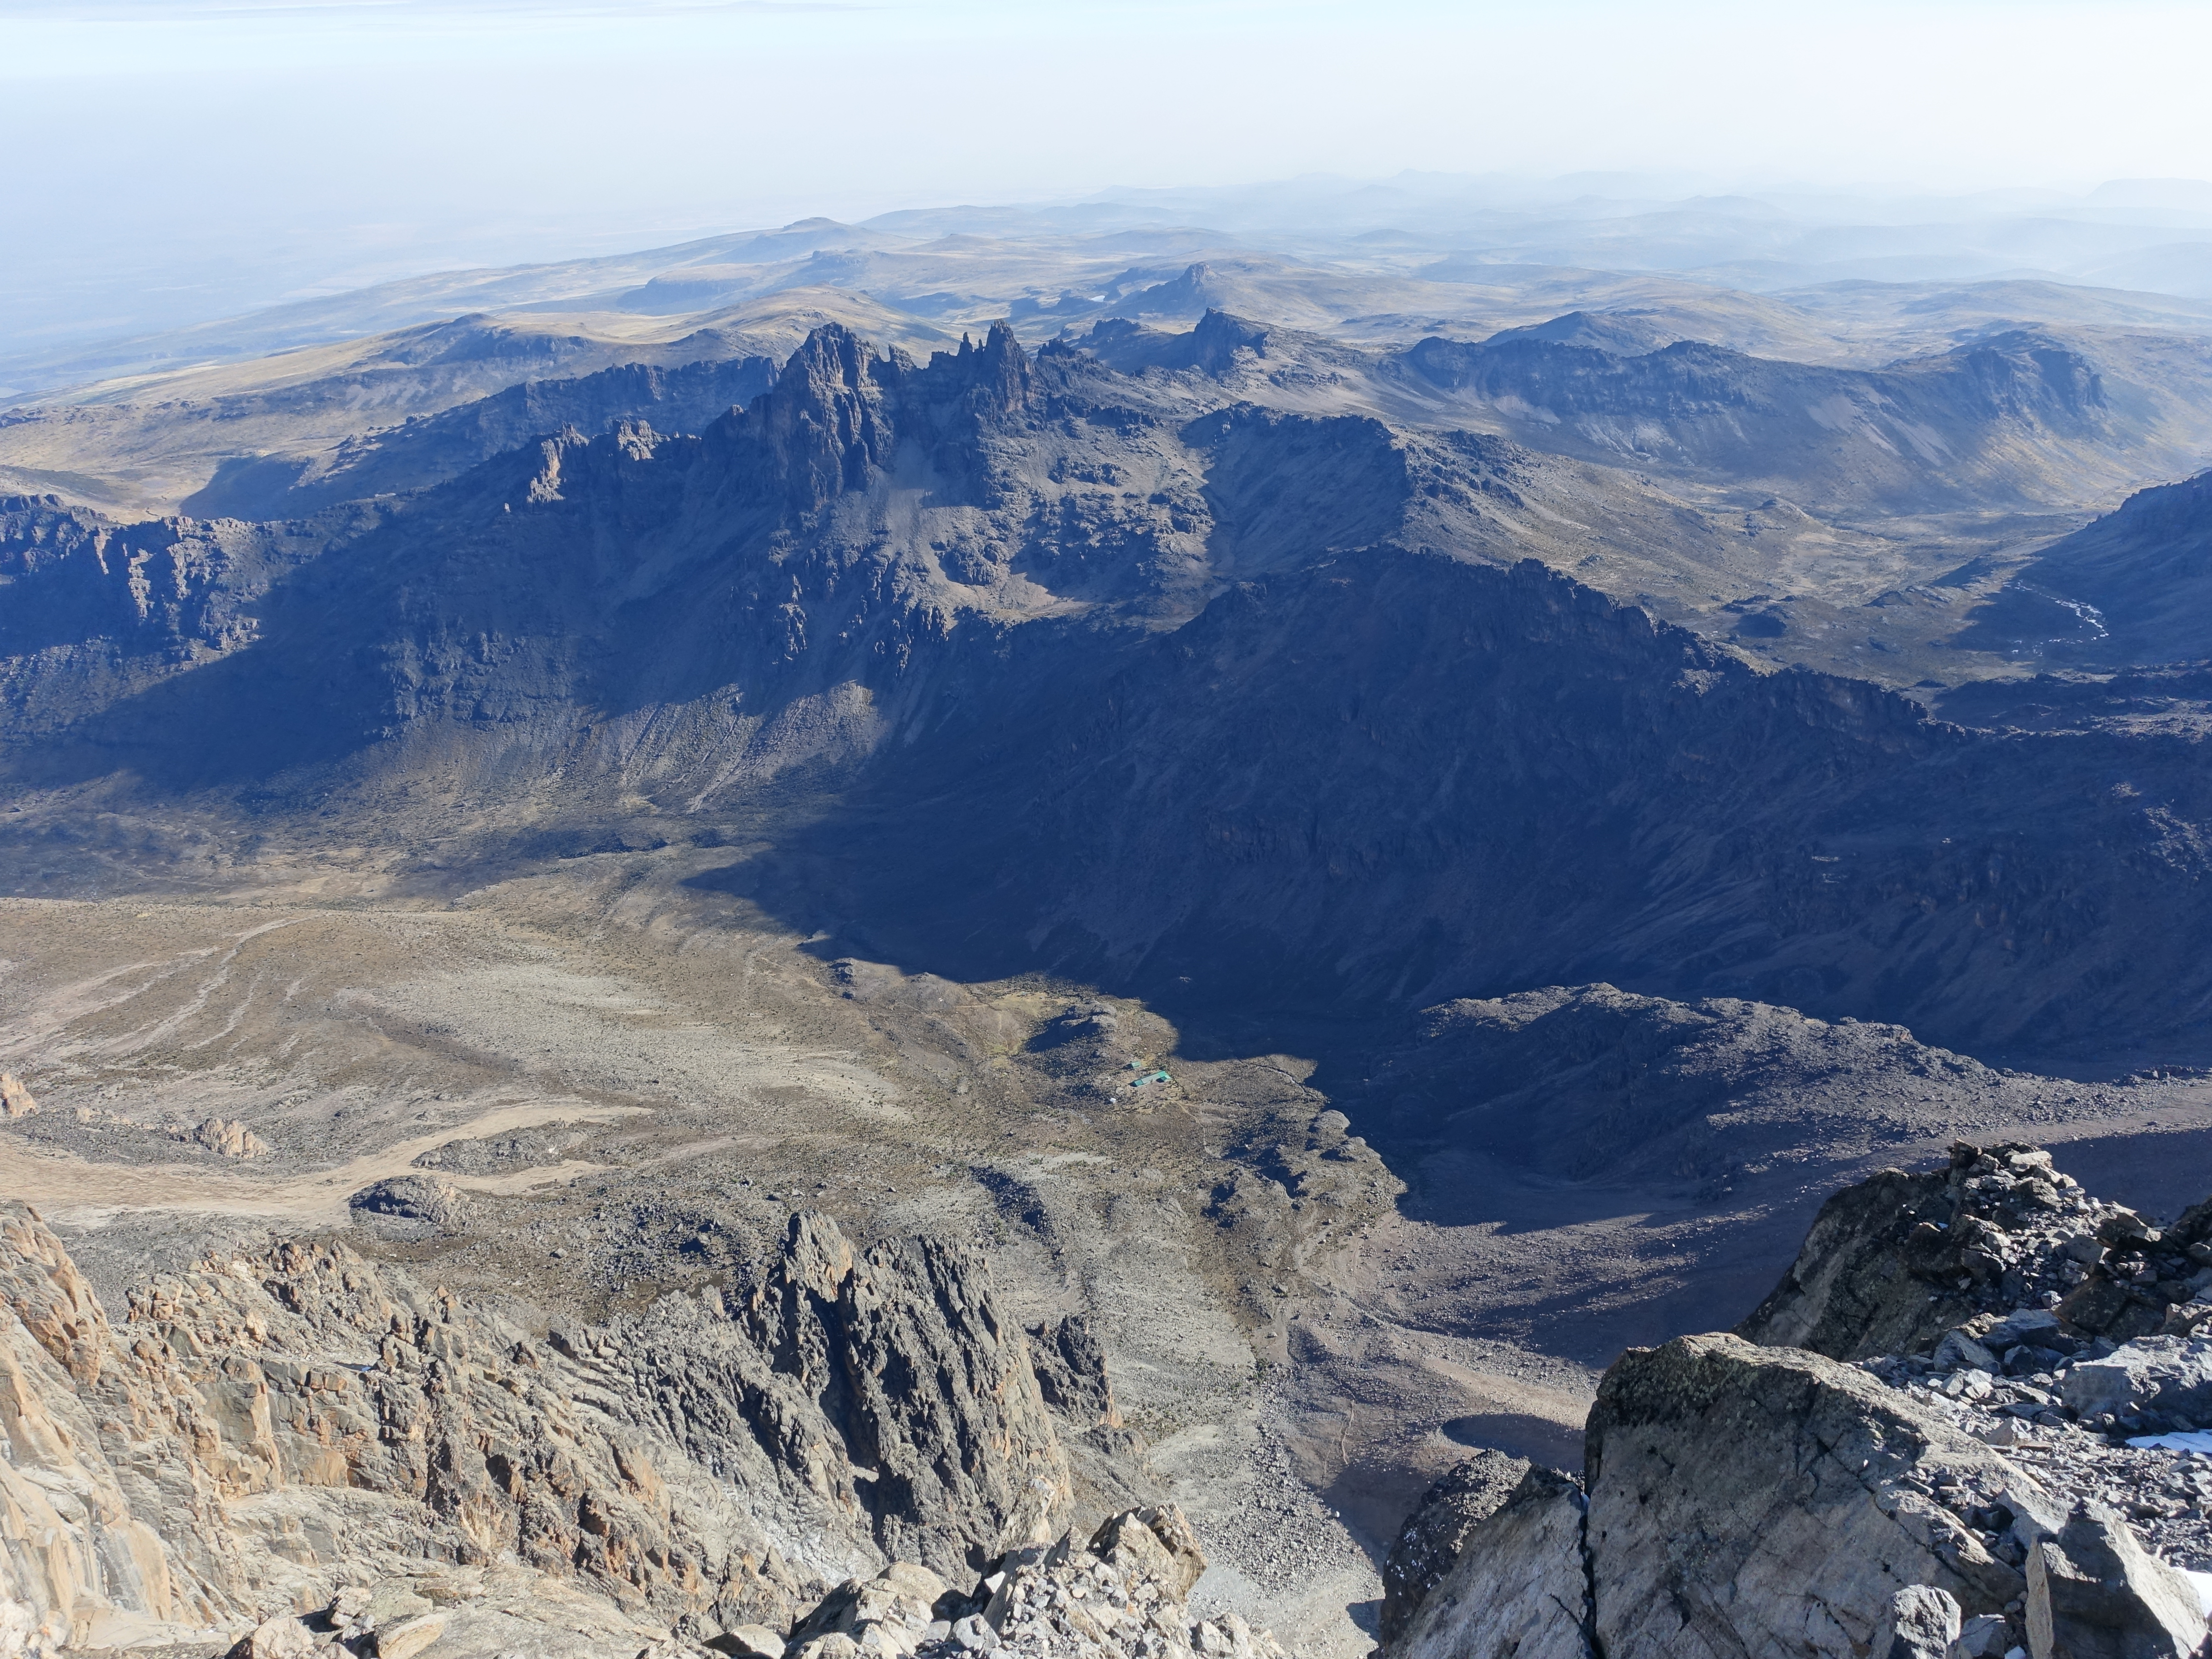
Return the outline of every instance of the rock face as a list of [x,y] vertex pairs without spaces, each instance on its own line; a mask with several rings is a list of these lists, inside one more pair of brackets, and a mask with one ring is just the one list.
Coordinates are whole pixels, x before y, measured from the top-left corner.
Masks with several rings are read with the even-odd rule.
[[40,1626],[82,1644],[120,1619],[204,1629],[326,1604],[338,1586],[423,1574],[430,1559],[500,1578],[514,1607],[576,1604],[574,1594],[516,1590],[514,1577],[585,1591],[599,1618],[783,1624],[805,1587],[882,1561],[886,1544],[957,1572],[1048,1532],[1067,1504],[1066,1465],[1018,1330],[999,1311],[976,1261],[939,1245],[884,1247],[859,1260],[824,1218],[799,1217],[760,1292],[738,1316],[676,1297],[608,1327],[555,1331],[544,1343],[337,1248],[283,1243],[264,1255],[212,1262],[134,1291],[127,1319],[113,1326],[51,1232],[23,1206],[0,1208],[0,1285],[10,1459],[0,1467],[0,1561]]
[[1379,1632],[1386,1645],[1402,1633],[1413,1613],[1459,1559],[1472,1533],[1505,1502],[1531,1469],[1528,1462],[1487,1448],[1455,1465],[1431,1485],[1391,1545],[1382,1571],[1383,1592]]
[[1589,1424],[1589,1547],[1597,1638],[1607,1653],[1703,1655],[1717,1642],[1728,1651],[1844,1655],[1871,1642],[1899,1590],[1915,1583],[1944,1589],[1968,1613],[1996,1613],[2023,1592],[2022,1574],[1921,1490],[1971,1477],[1997,1484],[2026,1480],[1989,1448],[1914,1410],[1900,1397],[1856,1370],[1804,1352],[1756,1347],[1735,1337],[1686,1337],[1650,1352],[1631,1352],[1607,1372]]
[[1587,1504],[1578,1483],[1554,1471],[1532,1468],[1497,1509],[1469,1530],[1456,1563],[1419,1604],[1388,1650],[1423,1659],[1492,1659],[1492,1656],[1531,1659],[1592,1659],[1590,1585],[1583,1559]]

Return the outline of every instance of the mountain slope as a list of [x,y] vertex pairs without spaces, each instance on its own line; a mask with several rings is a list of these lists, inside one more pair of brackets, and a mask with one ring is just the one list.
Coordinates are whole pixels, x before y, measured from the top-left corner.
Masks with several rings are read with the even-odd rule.
[[[48,523],[46,550],[9,542],[14,597],[46,627],[11,659],[12,779],[39,804],[16,836],[112,798],[258,802],[265,812],[374,813],[380,835],[428,833],[466,799],[480,843],[556,850],[643,812],[663,826],[770,822],[775,848],[720,878],[790,921],[968,978],[1048,969],[1198,1006],[1366,1012],[1598,978],[1667,995],[1756,994],[1826,1013],[1881,1014],[1948,1043],[2094,1042],[2198,1030],[2212,981],[2183,942],[2203,897],[2211,802],[2189,742],[2110,732],[2006,738],[1931,723],[1918,705],[1856,680],[1751,664],[1521,556],[1534,546],[1565,565],[1608,509],[1582,496],[1589,477],[1491,439],[1216,404],[1178,375],[1127,377],[1066,348],[1027,358],[1004,328],[925,364],[819,330],[754,404],[677,440],[630,424],[596,439],[550,438],[387,508],[343,510],[292,531],[192,530],[221,551],[179,568],[222,602],[220,629],[137,606],[147,561],[115,562],[102,550],[161,534]],[[805,814],[766,821],[779,780],[811,793]]]

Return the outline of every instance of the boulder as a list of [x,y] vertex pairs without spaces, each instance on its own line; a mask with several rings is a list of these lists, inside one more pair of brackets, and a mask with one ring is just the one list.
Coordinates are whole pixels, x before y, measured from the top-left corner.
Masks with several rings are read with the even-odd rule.
[[849,1637],[866,1649],[869,1632],[879,1630],[885,1638],[905,1638],[902,1651],[911,1648],[936,1619],[935,1605],[947,1591],[943,1580],[926,1567],[909,1562],[893,1562],[870,1580],[849,1579],[833,1591],[792,1629],[787,1645],[803,1653],[815,1639],[838,1634]]
[[300,1617],[288,1613],[269,1618],[229,1649],[227,1659],[306,1659],[330,1647],[327,1638],[310,1630]]
[[2212,1340],[2178,1336],[2147,1336],[2125,1343],[2104,1359],[2085,1359],[2070,1366],[2061,1384],[2061,1398],[2081,1416],[2151,1410],[2200,1423],[2212,1422]]
[[1997,1454],[1857,1369],[1802,1351],[1759,1347],[1731,1335],[1684,1337],[1656,1350],[1630,1350],[1604,1377],[1586,1430],[1589,1491],[1588,1539],[1598,1641],[1604,1652],[1646,1659],[1707,1659],[1713,1652],[1828,1657],[1865,1652],[1893,1614],[1897,1592],[1916,1584],[1943,1589],[1966,1613],[1996,1613],[2024,1591],[2021,1574],[1994,1555],[1966,1522],[1927,1494],[1953,1484],[1991,1492],[2034,1484]]
[[264,1156],[271,1150],[268,1144],[252,1132],[240,1121],[210,1117],[190,1131],[188,1137],[193,1143],[225,1157],[245,1159]]
[[1452,1570],[1469,1534],[1503,1504],[1529,1471],[1529,1462],[1487,1448],[1454,1465],[1431,1486],[1392,1543],[1382,1570],[1383,1595],[1380,1616],[1380,1636],[1386,1645],[1402,1633],[1427,1595]]
[[40,1109],[38,1103],[27,1090],[12,1073],[0,1073],[0,1114],[9,1119],[17,1119],[37,1114]]
[[374,1659],[412,1659],[435,1644],[444,1633],[447,1619],[442,1613],[430,1612],[380,1626],[375,1631],[370,1646]]
[[2087,1505],[2078,1509],[2057,1534],[2039,1540],[2028,1556],[2027,1619],[2031,1659],[2190,1659],[2205,1642],[2206,1622],[2196,1587],[2186,1577],[2146,1552],[2126,1525],[2107,1510]]
[[1945,1590],[1917,1583],[1899,1590],[1893,1598],[1890,1613],[1878,1630],[1871,1649],[1872,1659],[1944,1659],[1961,1632],[1961,1616],[1958,1603]]
[[2010,1620],[2001,1614],[1979,1614],[1964,1620],[1949,1652],[1949,1659],[1999,1659],[2014,1646]]
[[787,1645],[784,1638],[765,1626],[748,1624],[727,1630],[708,1639],[705,1644],[711,1650],[730,1656],[732,1659],[783,1659]]
[[1158,1583],[1176,1601],[1183,1600],[1205,1571],[1207,1563],[1196,1538],[1178,1506],[1168,1505],[1133,1510],[1109,1518],[1095,1533],[1089,1546],[1090,1553],[1128,1575]]
[[1468,1530],[1455,1562],[1421,1601],[1388,1651],[1394,1659],[1592,1659],[1591,1612],[1583,1561],[1586,1503],[1577,1482],[1557,1471],[1531,1467],[1498,1506]]

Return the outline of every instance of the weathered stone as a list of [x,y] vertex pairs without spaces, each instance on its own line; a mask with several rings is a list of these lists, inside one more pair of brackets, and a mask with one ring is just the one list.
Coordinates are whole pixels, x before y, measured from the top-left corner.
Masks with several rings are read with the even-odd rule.
[[2145,1336],[2120,1346],[2107,1358],[2082,1360],[2070,1366],[2060,1386],[2062,1398],[2081,1415],[2148,1410],[2179,1414],[2197,1421],[2212,1420],[2212,1340],[2177,1336]]
[[438,1641],[446,1631],[447,1615],[434,1611],[378,1626],[371,1642],[374,1659],[412,1659]]
[[40,1110],[39,1105],[29,1091],[12,1073],[0,1073],[0,1114],[9,1119],[18,1119],[34,1115]]
[[1995,1373],[2002,1369],[2001,1363],[1988,1348],[1962,1330],[1955,1328],[1944,1334],[1936,1346],[1932,1358],[1937,1367],[1948,1369],[1964,1367]]
[[1857,1370],[1802,1351],[1756,1347],[1734,1336],[1706,1334],[1625,1355],[1604,1377],[1586,1432],[1589,1489],[1589,1539],[1599,1641],[1604,1651],[1649,1659],[1706,1659],[1711,1651],[1836,1656],[1867,1650],[1900,1589],[1916,1583],[1942,1589],[1969,1613],[1996,1612],[2022,1592],[2021,1574],[1991,1554],[1972,1529],[1921,1491],[1955,1477],[1994,1488],[2027,1478],[1994,1452]]
[[783,1659],[787,1645],[784,1638],[765,1626],[749,1624],[727,1630],[708,1639],[705,1645],[712,1650],[731,1656],[732,1659]]
[[1452,1569],[1469,1534],[1506,1500],[1531,1468],[1528,1462],[1493,1449],[1484,1449],[1455,1464],[1431,1486],[1392,1543],[1382,1570],[1383,1593],[1379,1633],[1387,1645],[1404,1631],[1425,1597]]
[[1395,1659],[1591,1659],[1591,1613],[1583,1556],[1586,1503],[1572,1478],[1551,1470],[1531,1467],[1504,1503],[1470,1530],[1454,1565],[1423,1599],[1388,1652]]
[[282,1613],[264,1622],[231,1647],[227,1659],[304,1659],[329,1645],[325,1639],[311,1631],[300,1617]]
[[2204,1643],[2207,1626],[2195,1586],[2185,1577],[2144,1551],[2125,1524],[2108,1512],[2085,1506],[2055,1535],[2039,1540],[2028,1556],[2027,1620],[2032,1659],[2190,1659]]
[[1914,1584],[1898,1590],[1892,1599],[1891,1607],[1869,1648],[1874,1659],[1944,1659],[1960,1632],[1961,1618],[1958,1602],[1945,1591],[1927,1585]]
[[1097,1530],[1088,1545],[1090,1553],[1124,1572],[1158,1582],[1178,1601],[1183,1599],[1206,1570],[1206,1562],[1195,1535],[1179,1507],[1168,1504],[1132,1510],[1109,1518]]
[[814,1638],[841,1633],[862,1642],[871,1630],[879,1627],[902,1638],[908,1650],[935,1620],[935,1604],[946,1594],[944,1581],[927,1568],[910,1562],[893,1562],[870,1580],[852,1579],[840,1585],[791,1630],[788,1644],[802,1649]]
[[1964,1620],[1949,1653],[1949,1659],[1999,1659],[2014,1645],[2010,1621],[2002,1614],[1978,1614]]

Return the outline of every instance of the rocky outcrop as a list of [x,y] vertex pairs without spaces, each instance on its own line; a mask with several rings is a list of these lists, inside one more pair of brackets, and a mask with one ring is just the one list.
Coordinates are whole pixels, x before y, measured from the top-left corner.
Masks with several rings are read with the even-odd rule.
[[396,1176],[370,1184],[349,1196],[349,1208],[359,1215],[387,1217],[424,1223],[446,1230],[463,1224],[470,1208],[465,1194],[451,1181],[440,1176]]
[[211,1116],[189,1131],[189,1139],[195,1145],[224,1157],[244,1159],[265,1156],[270,1149],[268,1144],[240,1121]]
[[512,1575],[568,1586],[617,1627],[783,1626],[805,1590],[901,1552],[959,1571],[1043,1536],[1067,1508],[1066,1467],[1018,1328],[1000,1313],[976,1260],[935,1243],[885,1246],[858,1259],[830,1222],[801,1216],[756,1297],[732,1319],[718,1303],[672,1298],[608,1326],[555,1330],[544,1342],[337,1245],[280,1244],[264,1255],[208,1262],[136,1290],[123,1322],[110,1319],[34,1212],[0,1209],[1,1348],[11,1457],[0,1469],[9,1587],[47,1629],[81,1642],[121,1621],[206,1629],[325,1606],[345,1586],[419,1577],[441,1560],[500,1581],[517,1607],[541,1599]]
[[1031,1364],[1027,1335],[996,1309],[975,1258],[929,1240],[878,1247],[859,1259],[828,1218],[794,1217],[784,1251],[743,1312],[742,1322],[775,1367],[835,1428],[851,1462],[871,1472],[863,1498],[878,1547],[951,1573],[969,1568],[1012,1546],[1047,1539],[1071,1499],[1068,1466]]
[[1985,1150],[1963,1142],[1954,1146],[1948,1169],[1919,1176],[1887,1170],[1827,1200],[1783,1282],[1736,1330],[1760,1344],[1802,1347],[1843,1359],[1928,1350],[1943,1333],[1978,1314],[2058,1296],[2084,1284],[2106,1252],[2096,1232],[2115,1211],[2088,1198],[2038,1149],[2014,1142]]
[[[1450,1568],[1419,1595],[1389,1644],[1393,1659],[1500,1659],[1528,1647],[1573,1655],[1584,1639],[1611,1659],[1709,1659],[1712,1654],[1826,1655],[1834,1659],[1990,1659],[2024,1646],[2042,1659],[2182,1659],[2205,1643],[2205,1614],[2184,1567],[2212,1567],[2211,1481],[2150,1432],[2189,1431],[2212,1415],[2212,1342],[2175,1333],[2115,1345],[2068,1318],[2096,1267],[2180,1251],[2203,1223],[2201,1206],[2168,1233],[2078,1192],[2034,1147],[1959,1145],[1944,1169],[1918,1176],[1887,1171],[1826,1206],[1789,1275],[1747,1329],[1867,1356],[1852,1364],[1798,1346],[1755,1345],[1741,1335],[1698,1335],[1626,1354],[1607,1372],[1586,1426],[1584,1481],[1534,1470],[1510,1501],[1467,1529]],[[1531,1586],[1556,1585],[1548,1625]],[[1914,1345],[1903,1352],[1865,1353],[1885,1338]]]
[[35,1115],[40,1109],[38,1103],[28,1090],[12,1073],[0,1073],[0,1114],[9,1119],[17,1119]]
[[1504,1503],[1531,1470],[1528,1462],[1486,1448],[1455,1464],[1431,1486],[1392,1543],[1383,1565],[1380,1634],[1386,1645],[1403,1632],[1415,1611],[1459,1559],[1471,1534]]

